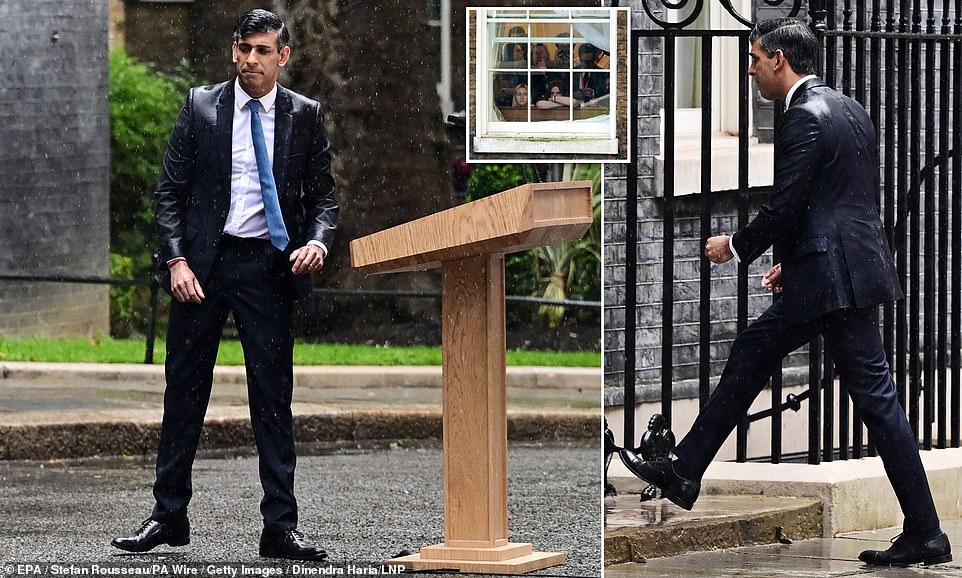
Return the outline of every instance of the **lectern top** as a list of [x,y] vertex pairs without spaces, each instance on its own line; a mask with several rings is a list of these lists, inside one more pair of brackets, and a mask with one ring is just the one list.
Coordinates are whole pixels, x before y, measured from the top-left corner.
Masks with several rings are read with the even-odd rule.
[[563,241],[580,239],[592,224],[591,181],[564,182],[527,184],[360,238],[351,241],[352,265],[366,273],[382,273],[433,268],[446,261],[484,254],[512,252]]

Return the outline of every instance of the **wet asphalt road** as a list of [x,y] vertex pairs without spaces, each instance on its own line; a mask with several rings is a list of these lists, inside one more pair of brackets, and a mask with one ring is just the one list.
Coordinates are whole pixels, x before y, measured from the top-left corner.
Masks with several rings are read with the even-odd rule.
[[[61,563],[260,563],[257,546],[262,523],[258,507],[261,494],[256,459],[248,449],[228,454],[205,454],[195,461],[190,515],[192,527],[191,545],[180,548],[162,546],[147,554],[126,554],[108,545],[112,537],[133,530],[150,514],[153,463],[141,458],[118,458],[60,462],[0,462],[0,575],[8,563],[28,562]],[[381,563],[403,551],[443,542],[443,497],[441,451],[437,446],[384,449],[302,448],[299,453],[295,492],[299,500],[300,528],[310,540],[325,546],[333,563]],[[509,537],[512,542],[531,542],[538,551],[565,551],[569,564],[536,572],[541,575],[601,576],[601,454],[596,447],[511,445],[509,449]]]

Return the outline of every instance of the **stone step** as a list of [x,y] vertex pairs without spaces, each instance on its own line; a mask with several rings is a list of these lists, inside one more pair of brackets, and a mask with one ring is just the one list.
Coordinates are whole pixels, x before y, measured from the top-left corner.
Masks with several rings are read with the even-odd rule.
[[757,495],[701,495],[693,511],[683,510],[664,498],[641,502],[639,494],[622,494],[616,497],[605,499],[604,561],[606,566],[676,555],[684,553],[799,540],[822,536],[822,502],[813,498],[776,497]]

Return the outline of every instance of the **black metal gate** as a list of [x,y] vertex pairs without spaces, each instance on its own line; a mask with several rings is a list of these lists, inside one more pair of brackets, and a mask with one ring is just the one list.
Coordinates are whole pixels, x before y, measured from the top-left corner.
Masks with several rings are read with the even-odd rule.
[[[776,6],[785,15],[806,14],[820,41],[820,74],[826,82],[865,105],[878,131],[883,220],[907,298],[880,308],[879,322],[901,401],[924,449],[960,447],[960,350],[962,346],[962,55],[962,1],[928,1],[924,12],[919,1],[870,0],[811,0],[807,7],[765,0],[753,8],[754,18]],[[633,76],[630,117],[636,121],[644,104],[638,73],[645,55],[640,48],[661,41],[664,73],[661,97],[665,120],[661,147],[664,167],[659,208],[661,217],[661,277],[660,368],[661,412],[671,424],[677,352],[674,327],[680,315],[676,303],[676,210],[680,202],[697,215],[699,247],[714,233],[715,204],[725,199],[737,209],[737,229],[748,224],[753,198],[764,197],[765,187],[749,186],[749,110],[754,93],[747,76],[751,19],[738,13],[729,0],[719,0],[726,13],[742,25],[731,29],[699,29],[692,25],[707,1],[642,1],[648,28],[632,30]],[[781,371],[770,380],[771,408],[745,417],[737,429],[737,461],[746,461],[748,424],[761,419],[771,418],[771,463],[795,457],[812,463],[874,455],[872,439],[863,439],[863,427],[848,398],[844,381],[836,385],[832,361],[816,338],[808,347],[807,390],[783,400]],[[636,447],[639,435],[635,425],[639,307],[646,304],[639,297],[639,129],[632,130],[632,162],[627,167],[624,218],[624,363],[624,446]],[[693,37],[701,50],[701,189],[694,202],[675,198],[675,64],[678,42]],[[737,188],[724,192],[712,191],[712,39],[738,39],[738,69]],[[697,375],[699,403],[703,406],[714,383],[712,369],[725,359],[713,351],[712,289],[714,272],[707,258],[700,257],[697,308],[689,313],[697,323]],[[782,456],[782,414],[785,409],[799,410],[807,402],[808,424],[807,453]],[[740,263],[737,274],[737,331],[749,322],[749,267]],[[777,131],[782,103],[774,103],[774,124]]]

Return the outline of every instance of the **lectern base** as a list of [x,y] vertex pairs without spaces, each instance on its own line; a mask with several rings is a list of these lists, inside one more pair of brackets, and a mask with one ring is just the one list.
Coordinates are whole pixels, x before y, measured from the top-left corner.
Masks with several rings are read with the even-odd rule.
[[[442,544],[425,548],[420,553],[388,560],[389,564],[402,564],[409,570],[453,570],[472,573],[520,574],[564,564],[566,560],[564,552],[534,552],[529,544],[510,543],[503,546],[492,548],[449,548]],[[515,553],[520,554],[508,558],[504,557]]]

